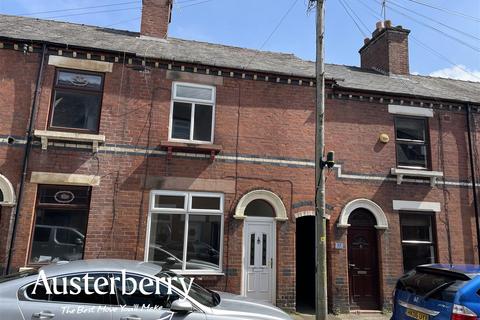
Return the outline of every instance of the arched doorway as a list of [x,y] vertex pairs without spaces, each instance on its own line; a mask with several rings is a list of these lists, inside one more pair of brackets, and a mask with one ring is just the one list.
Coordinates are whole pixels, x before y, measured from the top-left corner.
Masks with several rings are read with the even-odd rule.
[[272,192],[265,190],[255,190],[246,194],[240,199],[235,212],[234,219],[245,219],[243,237],[243,255],[242,276],[243,280],[242,293],[246,296],[255,300],[264,301],[275,303],[276,291],[276,221],[280,220],[282,221],[287,220],[287,216],[285,206],[279,197]]
[[349,227],[347,236],[348,258],[349,289],[350,297],[350,306],[351,310],[378,310],[380,306],[379,285],[378,251],[376,226],[378,222],[372,212],[364,208],[357,208],[350,213],[348,220]]
[[315,313],[315,278],[316,254],[315,245],[316,241],[315,234],[315,215],[308,215],[296,218],[296,311],[309,314],[311,313]]

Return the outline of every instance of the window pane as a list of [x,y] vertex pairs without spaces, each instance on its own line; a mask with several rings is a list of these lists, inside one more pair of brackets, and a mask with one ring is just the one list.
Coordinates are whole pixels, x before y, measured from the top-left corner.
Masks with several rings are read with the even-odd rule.
[[273,208],[267,201],[259,199],[257,199],[250,202],[245,209],[245,214],[246,216],[267,217],[274,217],[276,216],[275,212]]
[[250,236],[250,261],[249,265],[252,266],[256,265],[255,264],[255,233],[252,233]]
[[191,112],[192,104],[186,103],[174,102],[173,112],[172,119],[172,138],[181,139],[190,139],[191,116]]
[[197,104],[195,107],[194,135],[194,140],[205,141],[211,141],[212,133],[212,118],[213,106],[209,105],[201,105]]
[[221,208],[221,198],[217,197],[208,197],[192,196],[192,209],[213,210],[220,210]]
[[267,264],[267,236],[266,234],[262,234],[262,266],[266,266]]
[[[81,303],[101,305],[106,305],[111,304],[110,299],[111,297],[115,302],[115,295],[110,295],[110,288],[109,281],[110,277],[106,274],[94,274],[96,275],[89,274],[87,286],[88,286],[89,294],[86,293],[85,280],[83,278],[86,274],[80,274],[82,275],[67,277],[66,288],[64,288],[63,282],[59,278],[57,281],[57,288],[58,292],[71,292],[76,293],[80,290],[71,284],[72,281],[81,288],[79,294],[54,294],[50,295],[50,300],[55,301],[75,303]],[[102,292],[108,293],[103,295],[97,294],[94,288],[94,280],[99,277],[106,280],[98,280],[98,289]],[[76,277],[77,279],[72,279]]]
[[58,72],[57,85],[64,86],[68,86],[80,89],[93,90],[101,91],[102,87],[102,77],[98,75],[86,74],[68,72],[64,71]]
[[82,129],[97,132],[98,128],[101,95],[94,93],[96,94],[81,92],[61,90],[56,90],[55,94],[51,126],[56,127]]
[[39,203],[44,204],[54,204],[71,205],[82,206],[89,207],[90,192],[90,188],[80,187],[76,188],[69,186],[41,186],[38,193]]
[[403,244],[403,254],[404,270],[408,271],[414,268],[419,265],[426,264],[430,264],[435,262],[434,249],[433,245],[417,245]]
[[185,219],[185,215],[181,214],[152,214],[151,219],[149,253],[148,257],[149,261],[161,265],[165,268],[170,269],[181,269],[182,267],[184,241]]
[[397,160],[399,166],[415,166],[425,168],[427,167],[426,147],[425,145],[415,144],[401,143],[397,143]]
[[425,123],[425,119],[401,118],[396,118],[396,125],[397,139],[401,139],[418,140],[425,141],[426,137],[425,130],[426,132]]
[[427,215],[419,215],[403,215],[401,219],[402,236],[402,240],[411,241],[432,241],[431,224],[431,216]]
[[196,87],[184,85],[177,85],[176,90],[176,94],[178,98],[196,99],[203,100],[212,101],[213,99],[213,89],[211,88]]
[[[83,255],[86,230],[88,214],[87,210],[49,209],[38,209],[36,215],[36,222],[32,244],[31,257],[31,262],[36,263],[47,263],[61,261],[70,261],[82,259]],[[49,236],[53,233],[56,237]],[[72,239],[68,240],[71,235]]]
[[47,301],[48,299],[48,295],[45,287],[42,282],[38,284],[35,290],[35,293],[33,293],[33,289],[35,288],[36,283],[34,283],[26,288],[26,296],[34,300],[43,300]]
[[4,197],[2,192],[0,189],[0,202],[4,201]]
[[179,209],[184,209],[185,207],[185,196],[180,196],[160,195],[155,195],[155,205],[154,203],[155,208],[159,208],[172,209],[172,208]]
[[187,260],[186,269],[219,269],[219,257],[220,248],[221,216],[219,215],[210,216],[204,215],[190,215],[189,218],[188,243],[187,252]]

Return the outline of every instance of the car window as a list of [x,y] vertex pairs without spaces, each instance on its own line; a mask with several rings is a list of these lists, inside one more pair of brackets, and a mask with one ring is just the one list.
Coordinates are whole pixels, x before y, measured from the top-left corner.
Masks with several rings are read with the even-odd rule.
[[[220,303],[220,298],[218,294],[201,286],[194,282],[193,282],[190,290],[188,296],[205,306],[210,307],[214,307]],[[173,272],[169,271],[163,271],[156,275],[160,278],[164,277],[168,277],[172,278],[172,283],[177,289],[182,290],[182,283],[178,280],[180,276]],[[190,279],[184,276],[184,282],[188,284]],[[174,281],[173,279],[177,279]]]
[[56,238],[57,242],[67,244],[76,245],[81,244],[83,243],[83,239],[81,235],[69,229],[57,228],[56,233]]
[[34,236],[33,242],[48,242],[50,237],[50,235],[52,228],[44,227],[40,227],[38,225],[35,231]]
[[39,283],[35,290],[35,282],[27,287],[25,291],[25,295],[30,299],[35,300],[40,300],[47,301],[50,300],[45,287],[43,284]]
[[436,274],[417,271],[413,270],[400,278],[397,284],[397,289],[406,291],[422,296],[428,295],[429,298],[453,303],[456,294],[461,287],[467,283],[467,281],[459,280],[458,278],[444,274]]
[[[157,307],[170,308],[171,303],[175,300],[179,299],[179,296],[173,292],[169,296],[167,287],[163,285],[159,285],[159,291],[156,287],[156,282],[153,278],[151,284],[145,280],[143,283],[143,289],[148,295],[143,294],[138,287],[144,277],[142,277],[137,275],[127,274],[127,278],[132,278],[135,282],[134,286],[131,281],[126,281],[124,288],[120,280],[121,278],[120,274],[114,277],[117,278],[115,282],[116,286],[117,297],[119,305],[136,306],[144,306]],[[122,294],[122,289],[124,289],[126,294]]]
[[[52,293],[50,296],[50,301],[88,304],[105,305],[116,304],[115,295],[110,295],[110,281],[98,281],[98,288],[101,292],[105,292],[107,294],[101,294],[94,291],[94,284],[97,278],[110,279],[110,275],[101,273],[94,274],[89,273],[87,281],[84,278],[85,274],[79,274],[66,277],[66,281],[58,281],[61,277],[57,279],[57,292],[62,292],[62,294],[58,294]],[[85,293],[88,287],[89,294]]]

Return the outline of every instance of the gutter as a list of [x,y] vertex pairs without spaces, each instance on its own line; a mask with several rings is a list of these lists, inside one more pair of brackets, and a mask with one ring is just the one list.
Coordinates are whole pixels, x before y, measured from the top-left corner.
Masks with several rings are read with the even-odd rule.
[[475,216],[477,239],[477,247],[479,262],[480,260],[480,223],[478,199],[477,189],[476,182],[476,174],[475,161],[473,151],[473,146],[471,126],[471,105],[467,105],[467,119],[468,141],[469,153],[471,174],[473,194],[474,207],[475,211]]
[[18,219],[20,212],[28,168],[28,162],[33,140],[35,116],[38,105],[38,100],[41,90],[41,85],[45,62],[45,58],[47,51],[47,44],[43,43],[41,59],[38,72],[30,116],[27,134],[27,141],[24,155],[22,163],[22,174],[17,198],[17,202],[10,241],[8,251],[8,255],[6,263],[5,274],[8,274],[11,267],[12,258],[18,223]]

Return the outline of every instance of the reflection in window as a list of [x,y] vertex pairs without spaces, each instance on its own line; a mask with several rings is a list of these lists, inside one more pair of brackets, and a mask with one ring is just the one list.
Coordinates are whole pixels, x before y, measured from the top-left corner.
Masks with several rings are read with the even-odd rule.
[[[152,201],[155,204],[152,209],[150,221],[150,229],[148,251],[148,261],[161,265],[166,269],[179,270],[220,270],[220,265],[223,217],[223,194],[213,194],[178,192],[166,192],[154,192]],[[176,204],[171,207],[168,203]]]
[[426,119],[421,118],[395,117],[396,137],[397,161],[397,166],[427,168],[427,149],[428,145],[427,136],[427,124]]
[[83,258],[84,247],[88,216],[90,199],[90,188],[86,187],[56,186],[44,186],[40,185],[38,189],[35,223],[30,259],[30,263],[48,263],[62,261],[69,261],[78,260]]
[[245,209],[244,213],[246,216],[257,217],[276,217],[275,212],[273,208],[267,201],[260,199],[255,199],[249,203]]
[[98,74],[92,74],[59,70],[57,73],[57,80],[54,89],[53,103],[51,109],[51,114],[50,127],[81,130],[91,132],[98,132],[102,94],[103,94],[103,76]]
[[214,104],[215,102],[215,87],[191,85],[187,84],[175,83],[173,94],[173,103],[171,115],[171,127],[170,138],[198,142],[208,142],[213,143]]
[[419,265],[424,264],[435,263],[435,249],[434,236],[433,232],[434,228],[433,215],[425,214],[403,213],[400,220],[401,224],[402,244],[404,268],[405,271],[410,270]]

